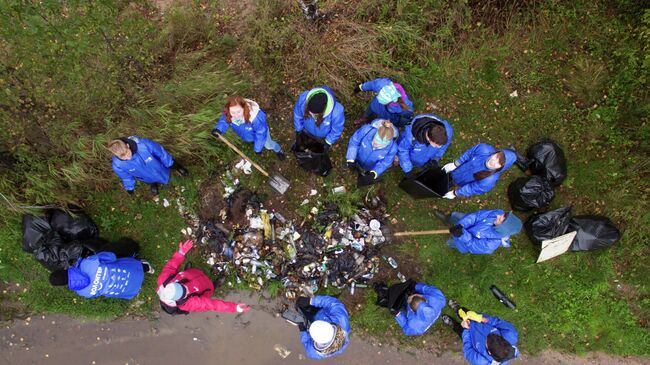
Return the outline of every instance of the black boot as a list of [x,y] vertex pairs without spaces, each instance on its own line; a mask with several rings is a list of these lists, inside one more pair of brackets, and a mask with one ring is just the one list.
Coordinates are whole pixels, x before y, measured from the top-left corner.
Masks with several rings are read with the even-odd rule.
[[183,177],[185,177],[189,175],[189,172],[181,165],[177,162],[175,160],[171,168],[177,170],[178,173]]
[[443,212],[437,209],[433,209],[433,213],[435,217],[445,224],[448,225],[450,224],[449,219],[450,218],[449,215],[444,214]]
[[150,185],[150,190],[152,194],[152,195],[157,196],[159,193],[158,184],[156,183],[154,183]]

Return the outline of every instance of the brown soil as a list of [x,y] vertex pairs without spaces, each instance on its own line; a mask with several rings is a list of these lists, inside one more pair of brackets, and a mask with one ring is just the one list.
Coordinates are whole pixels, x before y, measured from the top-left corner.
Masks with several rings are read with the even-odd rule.
[[[260,300],[255,295],[232,293],[226,300],[254,303],[251,311],[240,315],[210,312],[178,316],[162,315],[156,322],[133,318],[107,322],[84,321],[60,315],[39,315],[8,322],[0,329],[0,358],[3,364],[120,364],[164,364],[185,363],[198,365],[219,363],[228,364],[258,364],[285,365],[311,363],[322,363],[306,359],[297,328],[277,317],[278,304],[274,301]],[[327,360],[326,364],[413,364],[458,365],[466,363],[460,353],[460,343],[456,342],[451,351],[437,355],[411,348],[402,349],[389,345],[370,342],[353,327],[349,348],[341,355]],[[545,352],[535,356],[524,355],[515,363],[538,365],[543,364],[572,365],[600,364],[607,365],[633,365],[650,364],[649,359],[614,357],[602,354],[590,354],[586,358],[554,352]],[[274,347],[283,347],[291,353],[283,360]]]

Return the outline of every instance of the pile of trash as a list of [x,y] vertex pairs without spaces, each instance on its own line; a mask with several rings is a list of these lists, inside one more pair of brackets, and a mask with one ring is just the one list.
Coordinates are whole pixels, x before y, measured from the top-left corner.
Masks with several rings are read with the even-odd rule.
[[518,155],[516,165],[529,176],[520,178],[510,184],[508,188],[508,196],[513,210],[520,211],[528,211],[549,206],[555,195],[554,187],[558,187],[567,176],[567,163],[563,151],[555,141],[549,139],[545,139],[532,145],[528,148],[526,156]]
[[[273,279],[281,282],[286,298],[292,298],[302,295],[312,295],[320,288],[331,286],[338,288],[350,288],[352,294],[356,288],[365,288],[377,272],[381,258],[378,254],[379,248],[387,241],[381,229],[382,224],[389,216],[386,212],[386,204],[378,197],[373,198],[350,219],[343,219],[335,203],[325,203],[321,209],[313,206],[308,217],[297,223],[286,218],[279,212],[266,210],[258,196],[251,191],[237,187],[233,190],[231,185],[224,195],[227,204],[217,219],[200,220],[196,239],[208,248],[207,262],[219,276],[229,278],[229,285],[244,284],[258,291]],[[397,267],[396,261],[386,258],[393,269]],[[398,275],[402,280],[404,275]]]
[[23,216],[22,225],[22,250],[33,254],[34,258],[51,271],[66,269],[75,263],[78,258],[86,256],[90,252],[96,250],[99,243],[99,230],[93,221],[78,207],[69,208],[70,213],[59,209],[47,209],[42,217],[29,214]]

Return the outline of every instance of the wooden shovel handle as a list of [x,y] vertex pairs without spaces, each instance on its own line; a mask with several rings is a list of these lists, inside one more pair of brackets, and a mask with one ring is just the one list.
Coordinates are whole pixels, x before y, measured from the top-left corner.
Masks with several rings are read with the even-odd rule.
[[421,235],[442,234],[449,234],[449,230],[447,229],[443,229],[441,230],[436,230],[416,231],[411,231],[397,232],[392,235],[394,236],[414,236]]
[[266,177],[269,177],[269,174],[261,167],[256,163],[249,158],[233,144],[226,139],[225,139],[220,133],[215,135],[216,137],[226,144],[239,155],[243,158],[248,161],[258,170]]

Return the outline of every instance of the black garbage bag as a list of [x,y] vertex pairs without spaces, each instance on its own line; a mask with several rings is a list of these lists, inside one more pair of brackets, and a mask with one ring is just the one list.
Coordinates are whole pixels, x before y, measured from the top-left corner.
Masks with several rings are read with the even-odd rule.
[[[77,260],[83,256],[85,248],[80,242],[73,242],[66,244],[59,240],[60,244],[56,244],[55,239],[51,238],[47,245],[43,245],[34,252],[34,257],[44,266],[50,271],[65,270],[74,265]],[[52,232],[53,235],[60,238],[56,232]]]
[[64,239],[69,241],[90,239],[98,236],[99,232],[98,228],[92,220],[80,209],[75,209],[71,211],[74,215],[74,216],[60,209],[55,209],[48,212],[50,219],[50,224],[54,230],[58,232]]
[[420,199],[436,197],[441,197],[449,191],[450,186],[449,175],[437,166],[430,166],[432,167],[427,167],[420,171],[416,177],[412,179],[405,178],[400,182],[399,187],[410,195],[415,199]]
[[409,279],[406,282],[395,284],[388,288],[388,305],[389,311],[393,316],[397,314],[402,310],[406,310],[407,300],[410,295],[415,293],[415,286],[416,284],[413,280]]
[[43,217],[38,217],[31,215],[23,215],[22,226],[23,240],[22,249],[26,252],[33,252],[42,246],[46,240],[47,236],[54,232],[47,219]]
[[326,176],[332,168],[332,164],[328,154],[325,150],[324,142],[319,141],[305,133],[301,133],[296,140],[292,148],[292,150],[297,160],[300,167],[308,171],[315,173],[319,175]]
[[530,146],[527,152],[528,161],[527,162],[527,168],[535,175],[539,175],[544,177],[550,182],[552,186],[558,186],[567,177],[567,165],[564,153],[557,143],[549,139],[545,139],[540,142]]
[[583,216],[575,216],[570,221],[568,231],[577,231],[576,236],[570,248],[571,251],[587,251],[605,248],[609,247],[619,240],[621,235],[619,230],[609,218],[603,216],[591,215],[585,215]]
[[517,179],[510,184],[508,188],[508,196],[513,210],[520,211],[527,211],[539,208],[543,208],[549,205],[554,197],[554,191],[550,183],[543,177],[535,175],[528,177],[522,177]]
[[552,239],[566,233],[568,229],[571,216],[571,206],[567,206],[551,211],[534,215],[530,217],[524,224],[527,234],[534,244],[541,245],[542,241]]

